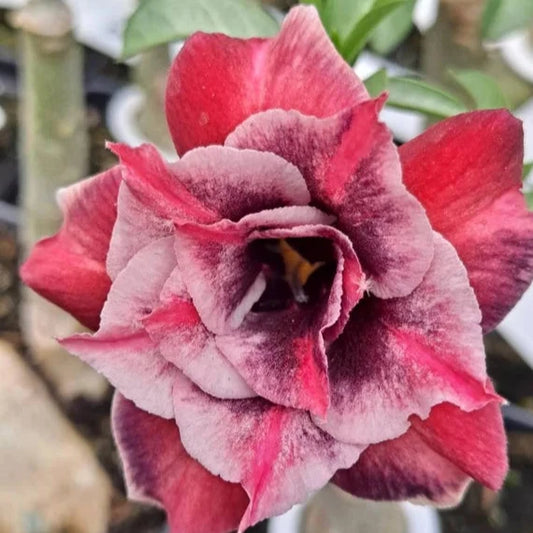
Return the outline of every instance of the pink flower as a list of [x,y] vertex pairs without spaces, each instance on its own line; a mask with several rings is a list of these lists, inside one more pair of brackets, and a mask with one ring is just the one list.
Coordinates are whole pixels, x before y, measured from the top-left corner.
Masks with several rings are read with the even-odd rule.
[[26,283],[97,332],[64,339],[61,344],[103,373],[118,390],[113,411],[114,432],[121,452],[130,496],[160,504],[167,510],[172,532],[221,533],[283,512],[331,480],[353,495],[376,499],[425,499],[445,506],[457,502],[471,478],[498,490],[507,470],[505,439],[497,396],[486,374],[482,332],[493,328],[519,298],[533,277],[533,219],[521,195],[522,135],[520,123],[505,110],[468,113],[440,123],[398,150],[378,116],[385,99],[370,99],[359,79],[334,51],[313,8],[292,9],[276,39],[235,40],[222,35],[197,34],[189,39],[170,70],[166,117],[181,161],[167,165],[152,146],[110,145],[121,163],[108,171],[59,192],[65,223],[57,235],[38,243],[21,272]]

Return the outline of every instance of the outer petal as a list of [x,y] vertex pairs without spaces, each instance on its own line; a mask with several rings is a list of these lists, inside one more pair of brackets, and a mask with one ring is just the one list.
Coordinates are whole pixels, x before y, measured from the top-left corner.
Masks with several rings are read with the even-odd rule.
[[451,461],[473,478],[494,490],[499,490],[502,486],[508,467],[506,448],[506,438],[500,406],[500,401],[494,401],[479,410],[471,412],[465,412],[456,406],[448,403],[441,404],[433,409],[427,421],[414,416],[411,422],[414,429],[427,444],[440,454]]
[[340,443],[316,427],[305,412],[276,406],[259,399],[232,401],[217,400],[204,394],[191,384],[183,384],[175,388],[175,412],[183,443],[189,454],[198,460],[210,471],[228,481],[241,483],[250,497],[250,503],[238,529],[241,533],[249,526],[266,517],[282,513],[296,503],[304,501],[310,493],[323,486],[337,469],[352,466],[361,451],[357,446]]
[[289,13],[278,36],[269,40],[252,39],[240,40],[221,35],[195,34],[188,40],[172,66],[168,82],[166,100],[167,121],[179,155],[193,148],[213,144],[222,144],[229,133],[249,116],[259,111],[274,108],[295,109],[304,113],[321,117],[329,116],[368,98],[367,92],[359,79],[337,53],[322,26],[316,10],[311,7],[297,7]]
[[332,481],[344,490],[357,497],[381,501],[413,500],[418,501],[428,500],[440,506],[448,506],[459,502],[472,479],[450,461],[435,451],[422,440],[413,428],[398,438],[369,446],[361,455],[357,463],[349,469],[337,472]]
[[528,212],[520,189],[523,157],[523,136],[520,122],[505,110],[497,111],[480,111],[457,116],[435,125],[419,137],[401,147],[400,152],[406,186],[423,204],[434,228],[445,236],[454,246],[468,270],[470,279],[483,313],[483,326],[486,331],[495,327],[516,302],[533,279],[533,214]]
[[107,171],[62,190],[58,198],[65,219],[59,232],[54,236],[40,241],[33,249],[28,259],[21,269],[20,274],[23,281],[41,295],[71,313],[83,324],[92,329],[98,329],[100,312],[105,301],[111,282],[106,272],[105,263],[113,226],[116,218],[116,202],[121,176],[120,166],[116,166]]
[[408,297],[388,300],[369,299],[360,303],[354,310],[344,332],[328,351],[330,374],[331,405],[326,422],[316,422],[337,438],[344,441],[371,444],[397,437],[409,428],[408,418],[415,413],[425,419],[433,406],[445,401],[451,402],[468,411],[481,408],[496,396],[486,388],[486,376],[479,309],[465,271],[452,246],[436,234],[434,260],[422,283]]
[[337,472],[333,481],[342,488],[359,497],[381,500],[426,499],[443,506],[453,505],[458,502],[472,477],[494,490],[501,488],[507,470],[506,441],[500,409],[498,402],[492,402],[481,409],[467,413],[448,403],[441,404],[433,408],[428,419],[423,421],[415,417],[411,428],[399,438],[370,446],[364,451],[356,464],[347,470]]
[[406,191],[401,179],[401,169],[396,148],[386,127],[378,121],[378,113],[383,100],[365,102],[333,117],[322,120],[297,113],[274,110],[253,116],[240,126],[227,138],[226,145],[276,153],[297,166],[303,174],[315,203],[338,216],[337,226],[350,237],[365,272],[370,275],[369,290],[381,298],[406,296],[420,283],[431,261],[433,250],[433,240],[431,228],[421,205]]
[[311,225],[287,229],[274,229],[254,232],[249,239],[280,239],[318,237],[329,239],[334,245],[337,257],[337,272],[330,291],[322,300],[308,305],[294,305],[286,310],[266,312],[249,312],[239,327],[226,335],[217,336],[216,342],[223,353],[256,392],[273,403],[311,411],[319,416],[325,416],[329,403],[329,389],[324,335],[328,339],[342,330],[351,310],[363,295],[365,282],[360,265],[348,240],[339,232],[332,227]]
[[102,313],[102,325],[95,335],[83,334],[73,336],[61,341],[64,347],[104,374],[115,387],[129,399],[133,400],[140,408],[166,418],[173,417],[173,412],[171,396],[174,383],[180,372],[159,354],[156,346],[142,327],[142,321],[159,302],[159,296],[165,283],[175,266],[175,260],[172,237],[167,237],[152,243],[141,250],[118,275],[112,287]]
[[133,499],[162,505],[167,512],[170,529],[170,533],[226,533],[237,528],[248,503],[248,497],[240,485],[226,482],[210,473],[187,453],[183,447],[178,429],[174,422],[146,413],[117,393],[114,400],[112,417],[114,433],[124,467],[128,494]]

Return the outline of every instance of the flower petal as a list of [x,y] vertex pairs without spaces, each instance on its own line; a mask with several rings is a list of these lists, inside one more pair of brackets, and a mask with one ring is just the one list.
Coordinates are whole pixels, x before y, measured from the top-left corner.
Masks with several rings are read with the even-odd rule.
[[106,262],[107,271],[112,280],[122,271],[132,257],[144,247],[153,241],[172,234],[174,228],[172,222],[159,217],[150,210],[132,193],[127,184],[123,182],[120,186],[117,203],[117,219],[111,236],[111,240]]
[[101,310],[105,301],[111,282],[106,272],[105,263],[113,226],[116,218],[116,205],[118,190],[121,179],[121,168],[116,166],[110,170],[61,190],[58,199],[65,219],[60,230],[55,236],[41,240],[33,249],[29,257],[20,270],[21,279],[35,291],[70,313],[83,324],[91,329],[98,329]]
[[179,374],[178,370],[161,356],[155,344],[143,329],[142,321],[159,302],[159,297],[164,284],[176,265],[173,247],[174,243],[173,237],[165,237],[142,248],[118,275],[112,286],[102,313],[102,323],[96,335],[80,334],[62,340],[60,344],[105,375],[118,390],[142,409],[166,418],[173,417],[173,412],[171,396],[174,383]]
[[163,356],[170,362],[176,366],[188,377],[205,392],[218,398],[226,399],[247,398],[256,396],[236,370],[217,348],[214,335],[205,328],[192,302],[181,298],[174,298],[159,308],[143,321],[143,325]]
[[224,401],[207,396],[193,385],[181,384],[174,389],[176,418],[185,449],[211,472],[228,481],[242,484],[250,498],[250,503],[240,524],[239,532],[262,519],[286,511],[294,504],[304,501],[310,493],[322,487],[339,468],[346,468],[354,463],[360,452],[360,447],[338,442],[313,424],[307,413],[274,405],[259,399]]
[[427,444],[440,454],[455,464],[466,473],[493,490],[501,490],[508,468],[508,463],[506,449],[506,438],[500,406],[500,400],[491,402],[482,408],[471,412],[464,412],[458,407],[449,403],[444,403],[433,408],[430,416],[426,421],[414,416],[411,421],[413,428]]
[[355,496],[379,500],[425,499],[442,506],[450,506],[458,503],[472,478],[495,490],[500,490],[508,468],[506,452],[506,438],[499,404],[495,401],[478,410],[466,412],[451,404],[445,403],[435,406],[426,421],[413,416],[411,428],[399,438],[369,446],[361,455],[357,463],[349,469],[337,472],[332,481]]
[[259,395],[277,404],[311,411],[319,416],[325,416],[329,403],[329,389],[324,338],[331,339],[342,331],[351,310],[362,297],[365,285],[361,268],[349,241],[338,231],[331,227],[310,225],[287,229],[273,229],[253,232],[250,240],[268,239],[323,238],[332,242],[337,258],[337,270],[329,295],[325,295],[320,301],[299,305],[295,304],[285,310],[264,312],[249,312],[239,327],[227,334],[217,336],[216,343],[225,356]]
[[174,421],[169,421],[142,411],[118,393],[114,397],[112,417],[114,435],[124,467],[128,495],[135,500],[162,505],[166,510],[171,533],[227,533],[237,528],[248,504],[248,497],[240,485],[226,482],[210,473],[186,452],[181,442],[179,431]]
[[383,100],[365,102],[328,119],[319,119],[292,112],[273,110],[252,116],[228,137],[226,145],[276,153],[299,168],[305,178],[315,204],[338,217],[336,226],[351,239],[365,272],[369,275],[369,290],[381,298],[406,296],[419,284],[430,264],[433,252],[433,238],[430,226],[421,204],[405,189],[401,179],[401,169],[396,148],[386,127],[378,121],[378,113]]
[[423,204],[435,230],[443,234],[455,247],[466,268],[483,313],[483,327],[486,332],[495,327],[517,301],[533,279],[533,214],[528,212],[521,191],[523,140],[521,123],[505,110],[478,111],[457,116],[439,123],[420,136],[399,148],[406,186]]
[[450,461],[435,451],[422,440],[415,430],[411,428],[398,438],[371,445],[362,453],[356,464],[349,469],[338,471],[332,481],[347,492],[357,497],[381,501],[415,500],[415,502],[428,501],[441,506],[453,505],[459,502],[472,479]]
[[273,39],[238,40],[219,34],[213,35],[198,33],[189,38],[174,62],[169,75],[166,98],[167,121],[177,150],[180,155],[195,147],[223,143],[227,135],[250,115],[259,111],[274,108],[295,109],[304,113],[321,117],[329,116],[368,98],[366,89],[346,62],[339,56],[323,28],[316,10],[311,7],[299,7],[290,11],[278,36]]
[[370,298],[361,302],[353,311],[344,332],[328,351],[330,375],[331,405],[326,421],[316,420],[317,424],[338,439],[343,441],[371,444],[398,437],[409,428],[408,418],[414,413],[425,419],[433,406],[445,401],[451,402],[468,411],[480,408],[496,396],[486,388],[486,373],[478,304],[468,282],[467,274],[452,246],[435,233],[435,257],[423,281],[408,297],[386,300]]
[[220,217],[236,221],[249,214],[265,210],[294,205],[307,205],[311,199],[304,179],[296,167],[276,155],[252,150],[241,150],[220,146],[211,146],[206,148],[200,148],[190,151],[179,162],[172,164],[172,169],[186,188],[205,205]]
[[124,181],[128,184],[131,191],[154,215],[164,219],[173,220],[190,220],[202,222],[212,222],[217,220],[217,215],[204,206],[201,201],[192,195],[180,181],[170,166],[164,161],[159,152],[154,146],[147,144],[134,148],[119,143],[108,143],[108,147],[119,157],[122,164]]

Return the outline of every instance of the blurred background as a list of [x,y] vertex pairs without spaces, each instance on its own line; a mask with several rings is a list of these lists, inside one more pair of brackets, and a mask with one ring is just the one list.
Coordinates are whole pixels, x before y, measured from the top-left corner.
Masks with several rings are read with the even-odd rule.
[[[102,377],[62,350],[53,339],[80,330],[72,318],[19,285],[17,267],[36,240],[56,232],[62,219],[55,202],[55,190],[114,165],[115,157],[104,149],[105,140],[118,140],[135,146],[146,141],[155,143],[168,159],[176,158],[167,132],[163,106],[167,70],[183,39],[197,30],[222,32],[241,37],[274,35],[292,1],[209,0],[0,0],[0,533],[164,533],[165,513],[126,500],[120,464],[111,436],[109,418],[112,390]],[[523,120],[526,132],[525,193],[533,209],[533,194],[528,175],[533,159],[533,0],[306,0],[318,7],[334,44],[375,95],[386,89],[391,94],[382,118],[390,125],[398,144],[413,138],[434,121],[471,109],[507,107]],[[330,489],[319,493],[310,505],[280,519],[256,526],[255,531],[333,533],[533,533],[533,293],[531,289],[497,331],[486,337],[489,370],[499,393],[511,401],[504,409],[512,468],[500,494],[473,485],[460,508],[438,512],[405,506],[349,501]]]

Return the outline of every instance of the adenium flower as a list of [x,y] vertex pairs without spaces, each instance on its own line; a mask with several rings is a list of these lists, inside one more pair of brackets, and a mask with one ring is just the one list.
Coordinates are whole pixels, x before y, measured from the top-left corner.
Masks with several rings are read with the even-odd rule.
[[355,496],[380,500],[415,499],[446,506],[457,502],[472,478],[495,490],[501,487],[508,465],[499,398],[486,374],[482,333],[495,327],[521,295],[533,277],[533,221],[520,192],[523,142],[520,122],[505,110],[471,112],[443,121],[398,150],[378,116],[386,97],[371,99],[360,80],[335,51],[311,6],[292,9],[277,38],[242,40],[198,33],[189,39],[170,70],[166,102],[168,123],[180,160],[167,164],[153,146],[109,145],[121,162],[110,170],[60,191],[59,198],[65,221],[58,234],[37,244],[21,271],[25,283],[96,331],[62,339],[61,344],[105,375],[117,389],[112,421],[131,497],[164,506],[172,533],[219,533],[248,526],[290,508],[330,481]]

